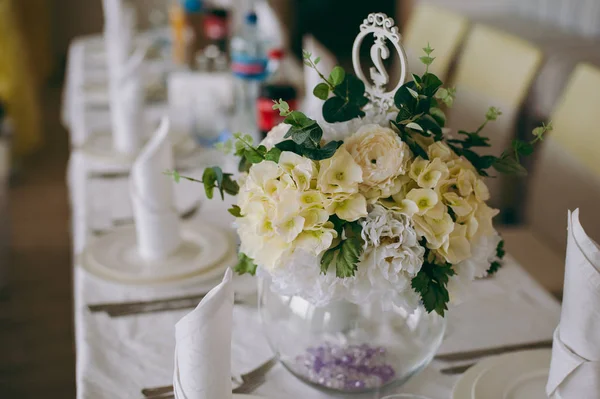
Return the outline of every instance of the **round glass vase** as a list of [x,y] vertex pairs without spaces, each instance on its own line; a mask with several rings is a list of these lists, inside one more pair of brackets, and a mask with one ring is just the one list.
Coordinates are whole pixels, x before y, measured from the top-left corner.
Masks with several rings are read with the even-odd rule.
[[323,307],[317,307],[299,296],[284,296],[271,291],[269,279],[262,279],[259,284],[259,309],[265,334],[271,347],[283,365],[294,375],[305,382],[321,390],[348,393],[378,392],[395,385],[403,384],[428,365],[441,345],[447,321],[434,313],[429,315],[421,305],[413,314],[397,307],[386,310],[382,309],[381,303],[367,303],[359,305],[344,301],[335,302]]

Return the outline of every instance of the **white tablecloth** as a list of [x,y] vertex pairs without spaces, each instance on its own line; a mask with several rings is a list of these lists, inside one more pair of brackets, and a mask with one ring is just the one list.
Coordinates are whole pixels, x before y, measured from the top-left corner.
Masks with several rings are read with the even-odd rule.
[[[102,313],[90,313],[86,307],[90,304],[152,299],[203,292],[217,282],[202,284],[192,281],[180,285],[150,287],[123,285],[102,280],[82,269],[75,256],[74,275],[75,317],[77,360],[77,398],[88,399],[141,398],[140,389],[170,384],[173,376],[174,325],[187,311],[173,311],[112,319]],[[476,282],[462,304],[451,309],[448,316],[448,327],[441,352],[464,350],[547,339],[551,338],[560,314],[559,304],[509,258],[505,267],[495,278]],[[89,179],[89,170],[112,170],[113,167],[90,161],[76,149],[72,155],[68,176],[73,210],[73,238],[75,255],[94,239],[93,230],[110,228],[113,220],[131,217],[126,179]],[[233,373],[241,373],[252,369],[272,355],[262,333],[257,310],[253,307],[235,305],[232,349]],[[266,383],[257,389],[256,393],[272,399],[325,399],[334,397],[320,392],[299,381],[281,366],[277,366],[268,374]],[[448,364],[434,362],[420,374],[394,391],[418,393],[437,399],[449,399],[457,377],[441,375],[438,370]],[[228,204],[217,199],[203,202],[202,211],[191,223],[213,223],[227,228],[231,226],[232,218],[226,211]],[[177,188],[178,207],[184,211],[202,196],[199,185],[183,182]],[[256,285],[252,278],[237,278],[236,285],[240,291],[252,291]],[[90,122],[85,122],[82,127],[87,130]],[[369,395],[355,398],[373,398]]]
[[[87,308],[89,304],[151,299],[202,292],[208,286],[193,282],[167,287],[141,287],[122,285],[101,280],[82,269],[76,262],[75,269],[75,314],[77,357],[77,376],[78,398],[139,398],[141,388],[170,384],[172,377],[174,341],[174,325],[187,311],[173,311],[112,319],[101,313],[90,313]],[[462,305],[453,308],[448,315],[448,329],[441,351],[445,352],[531,341],[550,338],[559,318],[559,304],[524,272],[515,262],[509,259],[505,267],[495,278],[476,282]],[[257,310],[251,307],[236,305],[234,313],[233,350],[233,372],[248,371],[271,356],[271,352],[262,334]],[[113,193],[109,200],[95,195],[88,197],[91,209],[95,209],[94,216],[86,222],[78,221],[92,230],[94,224],[103,228],[114,215],[125,217],[129,209],[122,196],[127,192],[126,180],[93,180],[87,183],[92,193],[103,193],[110,186]],[[297,380],[281,366],[277,366],[268,376],[267,382],[257,390],[258,394],[275,399],[334,398],[319,392]],[[457,377],[441,375],[437,370],[446,364],[434,362],[423,372],[396,391],[421,393],[435,399],[448,399]],[[203,202],[202,212],[191,223],[211,222],[225,227],[230,226],[232,219],[225,211],[228,204],[217,199]],[[180,197],[197,198],[197,185],[182,183],[178,189]],[[75,238],[77,253],[94,237],[78,229],[76,233],[84,236]],[[238,289],[252,290],[255,283],[251,278],[237,279]],[[75,219],[81,219],[83,215],[74,215]]]

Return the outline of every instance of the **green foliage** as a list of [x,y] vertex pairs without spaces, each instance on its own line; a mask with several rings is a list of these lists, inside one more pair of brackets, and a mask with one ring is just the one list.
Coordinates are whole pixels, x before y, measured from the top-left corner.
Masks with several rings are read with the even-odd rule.
[[219,192],[222,199],[224,199],[224,194],[226,193],[232,196],[238,195],[239,190],[239,186],[236,181],[232,179],[232,174],[227,173],[223,173],[220,167],[211,167],[204,170],[202,180],[197,179],[190,177],[181,175],[176,171],[165,171],[164,174],[173,177],[177,184],[182,179],[203,184],[206,192],[207,198],[212,199],[214,195],[214,189],[216,188]]
[[241,251],[238,255],[238,263],[234,269],[234,271],[241,275],[248,273],[253,276],[256,274],[257,265],[255,264],[253,260],[243,253]]
[[323,105],[323,116],[325,120],[330,123],[339,122],[344,122],[358,117],[362,117],[366,114],[361,110],[369,102],[365,95],[365,85],[360,79],[353,75],[346,74],[342,82],[335,86],[333,90],[333,97],[329,98]]
[[340,238],[345,231],[346,239],[342,240],[337,246],[329,249],[323,254],[320,265],[321,273],[325,274],[333,263],[338,278],[345,278],[354,276],[358,267],[358,263],[363,250],[363,241],[361,237],[362,227],[358,222],[347,222],[334,215],[330,218]]
[[320,83],[314,88],[313,93],[316,97],[322,100],[326,100],[329,96],[330,91],[330,87],[325,83]]
[[233,216],[237,218],[242,217],[244,216],[241,213],[241,209],[239,206],[235,205],[232,206],[232,207],[228,209],[228,212]]
[[456,274],[450,264],[440,265],[428,262],[425,262],[417,275],[412,280],[411,285],[414,290],[420,294],[423,304],[428,313],[434,311],[443,317],[445,312],[448,308],[447,305],[450,300],[447,285],[450,277]]
[[[221,198],[224,199],[224,193],[234,196],[238,194],[239,190],[239,186],[236,181],[232,179],[232,174],[223,173],[220,167],[211,167],[205,169],[203,174],[202,181],[208,199],[212,199],[215,187],[219,191]],[[182,176],[182,178],[194,181],[198,181],[197,180]]]
[[502,266],[501,260],[504,258],[505,254],[504,244],[505,244],[504,240],[503,240],[498,243],[498,245],[496,249],[496,256],[498,260],[492,262],[490,266],[487,271],[488,276],[494,275]]
[[289,124],[290,128],[284,137],[290,139],[279,143],[264,156],[279,160],[280,151],[289,151],[314,160],[323,160],[331,157],[343,142],[339,141],[332,141],[323,146],[321,144],[323,133],[322,129],[315,120],[311,119],[301,112],[297,111],[290,111],[288,104],[281,100],[274,105],[274,109],[278,109],[286,115],[284,123]]
[[435,97],[441,101],[448,107],[452,107],[456,94],[456,89],[454,88],[442,88],[437,92]]
[[322,110],[324,119],[329,123],[340,122],[344,122],[358,117],[362,117],[366,114],[361,110],[369,102],[365,95],[365,86],[363,82],[355,76],[347,74],[341,66],[335,66],[327,78],[317,69],[318,59],[313,60],[311,52],[303,51],[303,61],[305,65],[315,70],[323,82],[318,84],[313,90],[313,94],[318,98],[325,101]]

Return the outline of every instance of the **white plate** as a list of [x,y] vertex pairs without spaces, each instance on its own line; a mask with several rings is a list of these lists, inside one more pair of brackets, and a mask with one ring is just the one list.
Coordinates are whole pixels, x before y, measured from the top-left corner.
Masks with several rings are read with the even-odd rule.
[[166,259],[154,262],[149,262],[143,259],[138,253],[135,226],[120,227],[94,240],[85,248],[81,258],[81,265],[87,271],[104,279],[123,283],[149,285],[166,284],[188,279],[207,281],[220,277],[227,267],[233,267],[237,261],[237,256],[233,239],[230,234],[215,226],[203,222],[190,225],[182,225],[182,232],[183,243],[177,251]]
[[472,399],[547,399],[545,388],[548,378],[551,355],[551,349],[542,349],[511,353],[496,357],[491,365],[479,375],[472,388]]
[[[118,164],[129,165],[135,161],[137,154],[132,155],[121,153],[115,150],[110,129],[103,131],[99,131],[92,133],[82,146],[81,149],[86,155],[96,159]],[[181,132],[174,131],[170,133],[170,139],[173,146],[174,155],[176,162],[183,158],[187,158],[199,151],[199,147],[189,135]]]
[[475,383],[478,377],[490,367],[494,364],[495,358],[487,358],[479,362],[474,366],[468,369],[461,377],[455,385],[453,390],[452,399],[472,399],[472,390]]

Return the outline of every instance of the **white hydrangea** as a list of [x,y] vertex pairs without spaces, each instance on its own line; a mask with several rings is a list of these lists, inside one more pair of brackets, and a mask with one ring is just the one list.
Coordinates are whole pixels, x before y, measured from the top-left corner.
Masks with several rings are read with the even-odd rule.
[[376,112],[372,110],[367,110],[364,118],[355,118],[349,121],[334,123],[328,123],[324,121],[320,121],[319,124],[323,130],[323,138],[325,141],[344,140],[358,131],[363,126],[369,124],[377,124],[383,127],[389,127],[389,121],[396,118],[397,113],[384,113]]
[[267,273],[261,271],[262,275],[271,278],[271,289],[281,295],[298,295],[317,306],[323,306],[334,300],[344,299],[357,304],[368,302],[381,303],[382,309],[388,309],[393,305],[401,307],[409,311],[416,309],[420,299],[411,286],[411,280],[419,271],[423,263],[424,249],[419,245],[416,232],[410,224],[409,218],[398,212],[389,210],[379,205],[375,205],[369,214],[361,223],[363,227],[362,237],[365,241],[364,250],[356,275],[350,278],[340,279],[335,276],[335,271],[331,267],[327,274],[321,274],[319,266],[319,257],[302,250],[297,250],[287,256],[280,267]]
[[471,256],[455,265],[453,267],[456,274],[450,278],[448,285],[448,289],[450,296],[451,302],[459,302],[461,298],[461,294],[465,292],[474,279],[484,277],[492,262],[497,260],[496,254],[496,250],[501,238],[495,230],[492,234],[486,235],[481,235],[471,243]]

